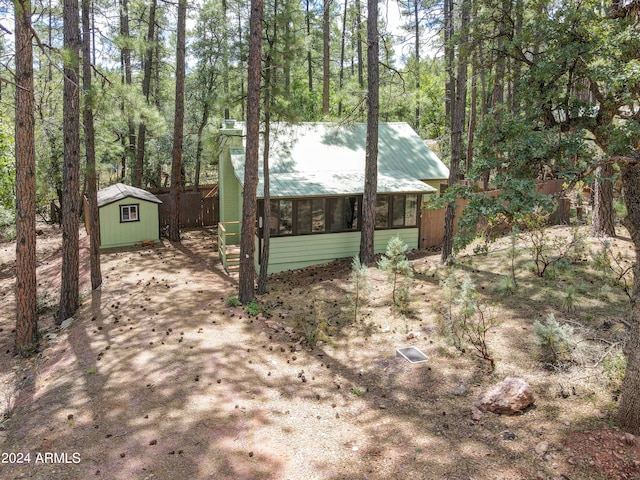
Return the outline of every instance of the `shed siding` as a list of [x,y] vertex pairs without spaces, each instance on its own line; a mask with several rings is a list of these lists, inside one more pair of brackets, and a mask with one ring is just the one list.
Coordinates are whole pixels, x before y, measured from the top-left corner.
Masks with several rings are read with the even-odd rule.
[[[360,244],[360,231],[330,234],[283,237],[275,237],[270,239],[269,273],[273,273],[302,268],[313,265],[329,262],[336,259],[350,257],[359,254]],[[374,239],[375,253],[384,253],[388,242],[393,237],[397,235],[407,244],[409,249],[416,249],[418,245],[418,228],[407,228],[405,229],[381,230],[376,231]],[[259,268],[256,254],[256,270]],[[258,247],[258,241],[256,237],[256,252]]]
[[[101,238],[100,247],[105,248],[134,245],[146,240],[159,241],[159,227],[158,204],[139,199],[131,198],[125,198],[114,203],[101,207],[100,212]],[[120,205],[138,204],[140,221],[120,223]]]

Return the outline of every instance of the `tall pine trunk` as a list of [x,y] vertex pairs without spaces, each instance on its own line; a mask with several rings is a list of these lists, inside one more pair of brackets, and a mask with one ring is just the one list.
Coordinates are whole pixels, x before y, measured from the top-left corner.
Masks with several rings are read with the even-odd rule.
[[331,0],[324,0],[323,15],[323,84],[322,111],[325,116],[329,114],[330,80],[330,16]]
[[377,184],[378,132],[379,104],[379,44],[377,23],[378,19],[378,0],[368,0],[367,39],[368,48],[367,53],[368,66],[367,125],[365,168],[365,182],[363,195],[361,240],[360,247],[360,262],[371,267],[375,262],[374,242]]
[[[463,135],[465,123],[468,61],[467,57],[468,29],[470,13],[468,1],[463,1],[460,7],[459,38],[457,49],[457,72],[455,82],[455,91],[453,92],[451,132],[451,156],[449,182],[449,188],[457,183],[460,175],[460,166],[462,162],[463,144]],[[453,251],[454,224],[455,218],[455,202],[451,201],[447,206],[445,214],[445,227],[441,258],[442,263],[447,263]]]
[[414,129],[419,132],[420,126],[420,34],[419,11],[419,0],[414,0],[413,3],[414,25],[415,44],[414,45],[414,53],[416,65],[415,66],[415,79],[414,83],[416,99],[415,110]]
[[613,194],[613,184],[611,179],[614,175],[613,165],[607,164],[596,169],[596,180],[593,186],[594,190],[593,205],[592,232],[594,236],[605,236],[616,237],[614,221],[613,208],[614,201]]
[[344,72],[345,52],[346,30],[347,19],[348,5],[348,0],[345,0],[344,5],[344,12],[342,24],[341,41],[340,65],[339,74],[339,81],[340,97],[338,107],[338,117],[341,117],[342,113],[343,104],[342,103],[342,91],[344,84]]
[[98,289],[102,283],[100,259],[100,234],[99,211],[97,200],[97,189],[94,122],[93,111],[93,99],[91,65],[90,9],[90,0],[82,0],[82,24],[83,28],[82,45],[84,105],[83,115],[85,135],[87,196],[89,207],[90,257],[92,291]]
[[182,185],[182,157],[184,122],[184,99],[185,65],[186,27],[186,0],[179,0],[178,9],[177,41],[176,50],[176,80],[175,103],[175,118],[173,138],[171,183],[170,192],[171,203],[170,207],[169,230],[169,239],[176,242],[180,242],[180,192]]
[[[311,92],[313,91],[313,66],[312,59],[311,46],[307,46],[307,67],[308,87],[308,91]],[[309,41],[311,34],[311,23],[310,0],[306,0],[305,18],[306,28],[306,33],[308,41]]]
[[617,418],[618,423],[621,428],[636,435],[640,434],[640,375],[640,260],[640,208],[640,164],[634,164],[623,167],[622,174],[622,180],[625,202],[627,209],[627,216],[624,220],[624,224],[629,232],[634,245],[636,261],[633,268],[633,283],[631,297],[631,321],[629,336],[625,349],[627,364],[618,407]]
[[[148,30],[146,39],[147,45],[145,52],[144,65],[144,73],[142,85],[142,92],[148,106],[150,98],[150,89],[152,73],[153,52],[154,52],[155,27],[156,19],[155,20],[157,0],[151,0],[150,5]],[[143,118],[138,128],[137,148],[136,161],[134,171],[134,187],[142,188],[143,184],[144,166],[146,143],[146,125]]]
[[242,218],[239,275],[239,300],[243,305],[255,298],[255,290],[254,241],[256,229],[256,202],[258,179],[260,108],[261,57],[262,45],[262,22],[264,6],[263,0],[251,0],[251,6],[249,48],[247,90],[247,101],[246,144]]
[[[130,37],[128,0],[120,0],[120,34],[124,40],[125,44],[121,51],[122,82],[129,87],[132,83],[131,52],[131,48],[129,47]],[[127,159],[133,160],[136,154],[135,143],[136,145],[135,127],[133,119],[129,113],[127,123],[128,127],[126,141],[123,136],[125,150],[122,160],[122,166],[121,179],[123,182],[126,176],[127,164]],[[124,112],[125,108],[123,103],[121,107]]]
[[31,16],[31,3],[27,0],[16,0],[14,4],[16,63],[15,116],[16,203],[16,282],[15,287],[16,309],[16,325],[15,352],[25,355],[35,350],[38,339],[36,300],[37,296],[36,271],[36,179],[34,96],[34,85]]
[[68,53],[64,66],[63,108],[64,116],[63,126],[64,144],[63,188],[62,203],[62,273],[60,302],[57,323],[61,323],[75,313],[79,304],[79,207],[80,141],[79,70],[78,66],[80,47],[79,12],[77,0],[64,0],[63,14],[64,24],[64,46]]

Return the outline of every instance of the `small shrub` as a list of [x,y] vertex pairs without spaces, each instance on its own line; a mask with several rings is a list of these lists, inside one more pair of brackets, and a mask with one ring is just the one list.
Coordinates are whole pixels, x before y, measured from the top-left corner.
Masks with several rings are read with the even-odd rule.
[[241,303],[237,296],[234,296],[230,297],[226,297],[225,299],[225,303],[226,301],[227,305],[235,307],[241,306]]
[[528,240],[530,244],[529,251],[533,261],[534,269],[535,274],[539,277],[555,277],[554,267],[558,266],[562,267],[574,262],[583,256],[585,249],[585,236],[579,232],[578,228],[573,228],[569,239],[559,236],[551,238],[547,231],[548,223],[548,216],[533,214],[524,216],[524,223],[526,230],[523,234]]
[[500,280],[497,288],[499,293],[504,296],[510,296],[515,292],[516,288],[516,283],[515,278],[509,275],[507,276],[503,276]]
[[378,263],[378,268],[388,273],[388,281],[392,284],[392,298],[393,304],[403,312],[408,308],[410,297],[409,293],[411,278],[413,275],[410,264],[405,254],[408,247],[397,235],[388,242],[386,251]]
[[358,397],[360,397],[364,395],[365,391],[361,390],[359,387],[354,386],[351,390],[351,393]]
[[252,299],[245,307],[245,311],[251,316],[256,316],[263,312],[264,312],[264,307],[261,305],[259,303],[256,299]]
[[469,343],[481,358],[489,362],[492,371],[495,367],[495,361],[491,354],[487,341],[487,335],[489,331],[497,327],[498,323],[493,307],[482,300],[470,278],[466,276],[460,283],[452,273],[442,284],[445,302],[445,321],[446,331],[455,347],[462,352],[466,351],[465,344]]
[[326,342],[330,340],[328,335],[332,329],[328,324],[326,312],[322,302],[318,301],[318,299],[314,297],[311,303],[311,311],[312,315],[310,319],[302,322],[302,328],[307,344],[313,348],[317,345],[318,341]]
[[621,348],[614,348],[603,361],[603,368],[608,378],[614,389],[620,387],[624,378],[626,367],[626,358]]
[[38,293],[36,299],[36,314],[41,315],[50,311],[55,307],[55,299],[46,291],[42,293]]
[[568,313],[572,313],[575,312],[575,288],[572,286],[568,286],[562,305],[563,310]]
[[16,223],[15,214],[13,210],[0,205],[0,242],[13,241],[16,237]]
[[613,251],[612,246],[610,241],[605,239],[601,241],[600,249],[591,253],[592,260],[591,264],[594,269],[601,273],[605,280],[612,286],[621,288],[628,297],[631,298],[631,290],[633,279],[633,260],[627,256],[623,255],[619,252],[617,254]]
[[556,366],[570,361],[572,351],[575,345],[573,337],[574,333],[573,327],[567,324],[562,325],[556,319],[554,314],[549,314],[546,318],[544,322],[536,321],[534,324],[534,332],[537,337],[534,342],[540,348],[541,358],[543,362]]

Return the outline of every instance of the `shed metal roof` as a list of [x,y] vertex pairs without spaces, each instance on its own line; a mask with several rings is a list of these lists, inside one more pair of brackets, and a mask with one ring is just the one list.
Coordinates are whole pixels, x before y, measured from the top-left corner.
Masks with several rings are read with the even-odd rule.
[[118,183],[97,191],[98,206],[101,207],[129,197],[147,201],[154,203],[160,204],[163,202],[154,195],[146,191],[139,188],[119,183]]
[[[306,196],[363,193],[366,150],[366,124],[341,125],[325,123],[304,123],[299,125],[283,124],[274,124],[272,131],[270,163],[271,196]],[[379,123],[378,172],[378,193],[402,192],[407,193],[436,191],[419,180],[443,180],[448,178],[449,170],[407,123]],[[235,172],[240,182],[244,183],[244,149],[233,149],[231,155]],[[257,196],[263,196],[262,177],[262,168],[260,168],[260,182]]]

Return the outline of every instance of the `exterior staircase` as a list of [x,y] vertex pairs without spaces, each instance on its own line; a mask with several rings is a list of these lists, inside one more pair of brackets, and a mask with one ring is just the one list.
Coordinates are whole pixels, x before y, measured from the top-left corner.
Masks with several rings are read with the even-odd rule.
[[238,221],[234,222],[219,222],[218,227],[218,252],[224,268],[228,272],[239,270],[240,256],[240,236],[241,222]]

